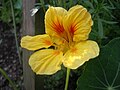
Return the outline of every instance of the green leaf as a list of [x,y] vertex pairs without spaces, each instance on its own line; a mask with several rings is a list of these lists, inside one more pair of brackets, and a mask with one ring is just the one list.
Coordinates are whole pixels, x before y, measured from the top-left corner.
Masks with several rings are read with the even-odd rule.
[[109,21],[102,19],[100,20],[103,22],[109,24],[117,24],[118,22],[113,21]]
[[85,4],[91,8],[94,9],[94,8],[93,4],[89,1],[84,1]]
[[8,80],[10,84],[13,88],[13,90],[18,90],[14,82],[10,79],[5,71],[0,67],[0,73]]
[[93,1],[97,4],[98,4],[98,1],[96,0]]
[[112,7],[113,8],[115,8],[111,0],[108,0],[108,1]]
[[2,43],[2,39],[0,39],[0,45]]
[[17,0],[15,3],[14,7],[16,8],[14,9],[18,9],[21,10],[22,8],[22,0]]
[[120,38],[117,38],[113,40],[105,46],[101,48],[100,54],[99,57],[95,58],[96,59],[91,60],[88,62],[87,63],[86,67],[83,73],[78,80],[77,85],[77,89],[75,90],[120,90]]
[[104,38],[104,36],[103,25],[101,20],[98,15],[98,31],[100,39]]

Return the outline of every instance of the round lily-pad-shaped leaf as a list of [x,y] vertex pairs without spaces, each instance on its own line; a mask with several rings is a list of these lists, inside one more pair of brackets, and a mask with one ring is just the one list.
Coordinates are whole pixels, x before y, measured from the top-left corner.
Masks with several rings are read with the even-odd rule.
[[86,63],[85,69],[83,73],[78,80],[77,85],[77,89],[75,90],[120,90],[120,38],[117,38],[113,40],[105,46],[101,48],[100,54],[97,58],[93,59]]

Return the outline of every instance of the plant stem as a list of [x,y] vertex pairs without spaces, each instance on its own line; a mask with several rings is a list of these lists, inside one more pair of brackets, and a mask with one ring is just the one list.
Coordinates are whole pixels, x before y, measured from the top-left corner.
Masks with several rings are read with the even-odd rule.
[[70,8],[73,4],[73,0],[69,0],[70,4],[69,6]]
[[4,77],[8,80],[10,84],[13,88],[13,90],[18,90],[15,85],[12,81],[8,76],[5,71],[1,68],[0,67],[0,71]]
[[20,53],[18,42],[17,38],[16,27],[15,15],[14,11],[13,2],[14,1],[10,0],[11,8],[12,16],[14,29],[14,33],[16,46],[19,59],[20,65],[22,63]]
[[65,9],[66,7],[66,0],[63,0],[63,5]]
[[65,87],[64,90],[67,90],[68,88],[69,80],[70,70],[71,69],[67,68],[66,79]]
[[41,2],[44,13],[46,12],[45,8],[45,4],[44,0],[40,0],[40,2]]

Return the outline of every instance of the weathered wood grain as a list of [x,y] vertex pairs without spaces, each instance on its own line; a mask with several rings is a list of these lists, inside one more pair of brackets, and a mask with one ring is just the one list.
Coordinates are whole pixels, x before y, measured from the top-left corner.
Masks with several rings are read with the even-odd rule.
[[[34,31],[35,27],[34,21],[35,22],[34,16],[32,17],[31,18],[30,11],[34,6],[35,0],[23,0],[23,22],[22,26],[23,24],[22,28],[23,26],[22,31],[22,36],[27,35],[34,35],[35,33],[35,29]],[[34,74],[31,69],[29,65],[28,66],[28,61],[29,57],[31,54],[31,52],[24,49],[23,50],[23,54],[22,52],[23,56],[23,70],[24,84],[25,90],[35,90],[35,83]]]

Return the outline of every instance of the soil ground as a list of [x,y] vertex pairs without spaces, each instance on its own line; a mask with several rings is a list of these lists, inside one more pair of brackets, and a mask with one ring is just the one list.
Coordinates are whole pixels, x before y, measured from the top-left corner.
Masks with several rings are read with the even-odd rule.
[[[2,68],[7,74],[11,79],[11,80],[15,82],[16,86],[21,90],[22,90],[23,82],[23,76],[22,65],[20,64],[16,48],[15,39],[13,31],[11,25],[9,25],[0,21],[0,68]],[[1,73],[0,71],[0,90],[13,90],[8,81]],[[20,29],[18,25],[17,30],[18,42],[20,39]]]

